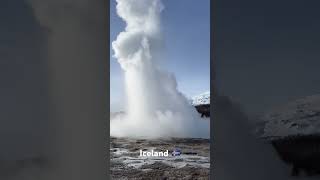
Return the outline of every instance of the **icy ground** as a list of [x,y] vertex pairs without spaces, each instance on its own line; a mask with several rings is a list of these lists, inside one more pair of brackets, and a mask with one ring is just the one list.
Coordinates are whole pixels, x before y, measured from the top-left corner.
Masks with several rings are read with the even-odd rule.
[[205,92],[196,96],[192,97],[191,100],[190,99],[192,105],[195,106],[199,105],[210,104],[210,91],[206,91],[208,92]]
[[[209,155],[210,151],[209,147],[210,145],[209,140],[201,139],[180,139],[166,139],[150,140],[140,139],[118,138],[111,138],[110,148],[111,164],[111,169],[110,169],[113,179],[129,178],[137,178],[141,177],[154,179],[167,177],[181,179],[179,178],[194,179],[208,179],[210,164],[210,159]],[[151,151],[152,148],[155,151],[162,151],[169,150],[169,157],[139,157],[139,153],[140,149],[144,151]],[[182,153],[181,156],[171,156],[171,151],[176,148],[181,149]]]
[[275,108],[271,111],[265,114],[261,119],[265,123],[263,128],[262,137],[267,137],[272,138],[283,137],[293,135],[301,135],[320,134],[320,95],[311,95],[313,96],[308,96],[294,101],[282,106]]

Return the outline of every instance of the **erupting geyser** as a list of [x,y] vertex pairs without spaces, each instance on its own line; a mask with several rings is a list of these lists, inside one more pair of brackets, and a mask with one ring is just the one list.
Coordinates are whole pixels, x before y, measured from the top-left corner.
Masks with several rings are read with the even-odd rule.
[[159,137],[196,137],[209,138],[209,121],[201,119],[195,108],[191,106],[186,98],[177,89],[177,84],[174,75],[160,69],[157,63],[160,59],[158,55],[160,54],[161,37],[160,14],[164,7],[160,0],[117,0],[117,13],[126,23],[125,31],[121,32],[112,44],[115,58],[117,58],[124,72],[127,97],[127,104],[126,115],[111,119],[111,136],[128,136],[152,138]]

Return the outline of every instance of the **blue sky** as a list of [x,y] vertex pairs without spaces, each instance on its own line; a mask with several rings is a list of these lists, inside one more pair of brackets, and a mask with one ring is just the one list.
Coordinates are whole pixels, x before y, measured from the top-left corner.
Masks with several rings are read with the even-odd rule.
[[[165,57],[164,64],[162,68],[175,74],[178,84],[178,89],[184,94],[189,97],[210,90],[210,0],[201,0],[197,1],[193,0],[162,0],[165,8],[161,15],[165,45],[164,56]],[[110,80],[110,101],[111,111],[116,111],[123,110],[123,106],[125,101],[124,88],[123,73],[116,59],[112,57],[113,53],[111,46],[111,42],[115,40],[119,32],[124,31],[125,23],[116,15],[116,4],[115,0],[111,0],[110,7]]]

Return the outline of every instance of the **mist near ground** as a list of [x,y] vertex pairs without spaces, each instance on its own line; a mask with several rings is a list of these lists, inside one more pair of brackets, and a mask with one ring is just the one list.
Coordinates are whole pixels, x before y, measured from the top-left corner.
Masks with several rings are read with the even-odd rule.
[[[43,139],[41,148],[34,150],[31,158],[35,157],[40,159],[31,159],[22,155],[17,159],[13,158],[7,161],[1,161],[1,179],[29,180],[51,180],[64,179],[71,180],[106,179],[104,157],[104,144],[107,104],[108,100],[106,95],[108,71],[106,64],[107,32],[106,6],[105,1],[79,0],[72,0],[68,1],[62,0],[28,0],[27,3],[31,8],[35,22],[45,30],[44,44],[45,54],[41,59],[47,64],[48,70],[37,75],[46,77],[46,83],[47,91],[43,90],[48,94],[48,99],[43,106],[48,106],[47,118],[36,119],[44,122],[47,129],[38,135]],[[13,150],[23,152],[25,148],[21,147]],[[22,140],[18,140],[11,143],[20,144]],[[34,144],[26,143],[25,147],[31,146]],[[30,101],[30,107],[36,102]],[[40,131],[35,127],[35,131]]]

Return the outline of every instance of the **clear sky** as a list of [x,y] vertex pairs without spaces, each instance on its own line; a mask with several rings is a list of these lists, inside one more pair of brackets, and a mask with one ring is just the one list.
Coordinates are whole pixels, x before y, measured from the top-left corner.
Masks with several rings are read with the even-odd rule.
[[[162,0],[165,8],[161,15],[165,45],[164,55],[165,69],[175,74],[178,84],[178,89],[187,96],[190,97],[210,90],[210,0],[201,0],[197,1],[193,0]],[[125,24],[116,14],[116,0],[111,0],[110,7],[110,69],[110,99],[111,111],[118,111],[123,109],[124,101],[123,73],[116,59],[112,57],[113,53],[111,46],[111,42],[115,40],[119,32],[124,30]]]

